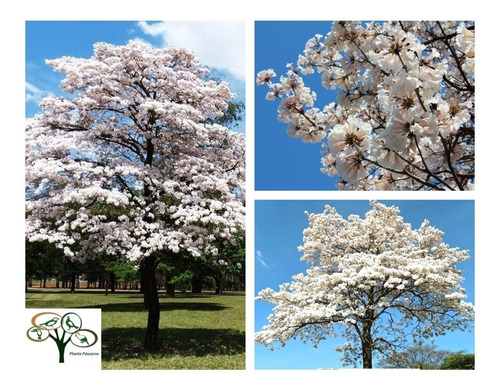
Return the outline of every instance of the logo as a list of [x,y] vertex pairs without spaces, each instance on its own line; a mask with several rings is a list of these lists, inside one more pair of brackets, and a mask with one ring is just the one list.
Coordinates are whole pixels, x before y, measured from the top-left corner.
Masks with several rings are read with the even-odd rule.
[[58,363],[65,363],[65,353],[68,346],[71,347],[70,356],[98,356],[99,353],[87,351],[84,350],[97,344],[99,339],[97,333],[91,329],[84,327],[84,319],[77,312],[69,312],[62,314],[48,311],[46,312],[40,312],[34,315],[31,319],[31,324],[26,333],[28,339],[33,342],[48,343],[52,340],[58,348]]

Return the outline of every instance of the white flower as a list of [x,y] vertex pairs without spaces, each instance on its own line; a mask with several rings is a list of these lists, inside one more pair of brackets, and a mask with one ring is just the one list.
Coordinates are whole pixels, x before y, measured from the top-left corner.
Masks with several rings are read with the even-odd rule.
[[335,125],[328,137],[328,144],[332,152],[336,155],[344,150],[348,153],[360,150],[363,151],[367,149],[370,143],[370,135],[372,127],[369,123],[364,122],[357,118],[349,117],[346,123]]
[[273,69],[268,69],[266,70],[260,71],[257,75],[257,85],[261,85],[265,83],[269,83],[273,77],[276,77],[276,74]]
[[363,155],[357,152],[352,152],[349,154],[342,152],[337,156],[336,164],[336,168],[339,176],[344,180],[350,182],[356,182],[368,175],[368,171],[366,165],[363,160]]
[[384,138],[386,144],[391,150],[399,152],[405,150],[409,146],[412,134],[411,129],[412,124],[412,120],[408,118],[403,114],[403,110],[394,110],[387,122],[387,125],[385,129],[381,134]]

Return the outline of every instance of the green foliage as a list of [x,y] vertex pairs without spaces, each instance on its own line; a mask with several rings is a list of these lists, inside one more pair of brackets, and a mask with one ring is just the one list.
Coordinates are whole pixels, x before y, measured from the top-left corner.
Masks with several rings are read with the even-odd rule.
[[224,115],[215,119],[209,122],[216,123],[229,128],[238,126],[238,122],[242,120],[242,114],[245,110],[245,106],[243,102],[230,101],[226,103],[228,103],[228,107],[224,113]]
[[194,273],[190,270],[186,270],[186,271],[174,276],[170,279],[170,283],[174,285],[182,290],[186,291],[190,286]]
[[123,264],[115,264],[105,269],[109,272],[115,273],[114,274],[117,282],[129,283],[139,279],[140,278],[140,274],[133,264],[127,263]]
[[53,277],[57,277],[61,280],[73,280],[79,275],[84,272],[84,265],[77,262],[72,262],[66,257],[61,249],[57,248],[55,244],[47,241],[37,242],[30,242],[26,239],[25,244],[25,274],[26,282],[31,279],[45,280]]
[[466,354],[462,352],[451,354],[451,355],[445,358],[440,368],[446,370],[460,369],[471,370],[475,369],[475,354]]
[[64,256],[62,250],[58,249],[54,244],[47,241],[39,242],[30,242],[26,239],[25,245],[26,279],[34,278],[37,279],[44,279],[53,276],[60,267],[64,260]]
[[243,285],[245,280],[245,230],[241,230],[235,234],[233,240],[231,241],[220,239],[214,244],[217,247],[218,251],[217,255],[212,255],[206,254],[202,255],[201,259],[203,263],[201,267],[205,270],[205,274],[212,277],[215,281],[216,289],[216,293],[222,293],[223,289],[223,282],[226,277],[230,275],[236,277]]

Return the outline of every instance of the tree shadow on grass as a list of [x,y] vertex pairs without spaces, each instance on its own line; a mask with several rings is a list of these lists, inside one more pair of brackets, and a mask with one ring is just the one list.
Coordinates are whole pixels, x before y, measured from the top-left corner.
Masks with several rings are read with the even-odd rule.
[[145,332],[145,328],[111,328],[102,331],[102,361],[112,361],[141,358],[141,356],[156,357],[172,355],[189,356],[195,356],[199,357],[211,355],[235,355],[245,352],[245,332],[230,329],[205,329],[199,328],[195,329],[173,328],[161,329],[159,333],[159,347],[146,352],[142,347]]
[[[227,307],[223,305],[215,303],[197,302],[170,302],[166,303],[160,303],[160,310],[164,312],[180,310],[193,311],[220,311],[226,309]],[[82,306],[78,308],[96,308],[100,309],[104,312],[134,312],[147,311],[142,302],[124,302],[122,303],[114,303],[91,306]]]
[[[136,312],[145,311],[143,301],[143,294],[126,292],[115,293],[104,296],[103,292],[82,291],[82,293],[72,293],[68,291],[57,291],[56,293],[65,295],[66,294],[71,295],[73,299],[81,296],[83,300],[79,303],[75,300],[68,302],[66,306],[58,302],[57,306],[60,307],[100,309],[104,312]],[[209,303],[202,301],[205,299],[213,298],[213,295],[207,294],[193,294],[189,293],[185,294],[181,293],[173,297],[160,296],[160,303],[161,311],[174,311],[178,310],[197,311],[222,311],[228,307],[218,303]],[[91,304],[85,303],[85,295],[99,295],[107,298],[105,300],[115,300],[114,302],[98,304]],[[35,307],[45,307],[44,305],[40,305],[40,303],[50,302],[50,299],[45,299],[25,297],[26,308]],[[41,291],[33,291],[33,293],[41,293]],[[52,293],[47,291],[42,293]]]

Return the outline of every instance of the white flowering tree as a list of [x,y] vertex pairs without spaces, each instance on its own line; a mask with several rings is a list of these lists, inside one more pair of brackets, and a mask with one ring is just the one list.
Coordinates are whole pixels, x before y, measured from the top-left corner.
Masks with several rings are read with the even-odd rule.
[[40,105],[44,112],[27,121],[26,133],[27,237],[30,241],[48,241],[56,243],[72,261],[84,260],[89,253],[114,254],[142,267],[146,306],[149,310],[145,347],[150,348],[157,344],[160,310],[155,278],[156,254],[187,252],[194,258],[206,253],[216,253],[215,241],[228,240],[244,226],[244,207],[245,149],[243,136],[216,123],[226,110],[228,101],[234,98],[227,83],[209,80],[208,73],[192,52],[182,48],[157,49],[141,42],[132,42],[124,46],[96,42],[93,57],[86,59],[68,57],[47,61],[47,65],[66,75],[60,84],[65,96],[45,98]]
[[431,226],[426,219],[417,230],[404,222],[397,208],[373,202],[372,209],[367,212],[364,219],[357,215],[352,215],[345,219],[332,207],[327,206],[321,214],[308,214],[309,227],[304,230],[304,244],[298,248],[303,254],[301,259],[311,265],[307,272],[293,276],[293,282],[280,285],[278,292],[269,287],[259,292],[257,298],[273,305],[273,312],[268,318],[269,323],[256,333],[256,341],[270,347],[277,343],[285,345],[288,340],[297,338],[317,344],[328,336],[342,335],[347,342],[336,350],[343,352],[343,364],[355,365],[361,360],[364,368],[371,368],[375,353],[389,355],[404,347],[411,339],[414,344],[424,339],[442,335],[452,330],[465,330],[469,328],[473,319],[473,305],[465,301],[467,292],[460,286],[463,278],[456,264],[469,258],[468,251],[449,247],[442,239],[443,232]]
[[[267,84],[270,90],[265,98],[280,100],[277,119],[287,124],[289,135],[308,143],[323,143],[322,172],[340,178],[337,186],[341,189],[374,190],[473,190],[475,173],[475,121],[474,117],[475,95],[474,63],[475,59],[474,22],[391,22],[381,23],[335,22],[325,37],[319,34],[309,40],[296,65],[288,63],[288,72],[277,80],[273,69],[262,70],[257,76],[257,85]],[[338,92],[336,99],[322,108],[315,106],[317,94],[306,85],[308,74],[318,74],[324,89]]]

